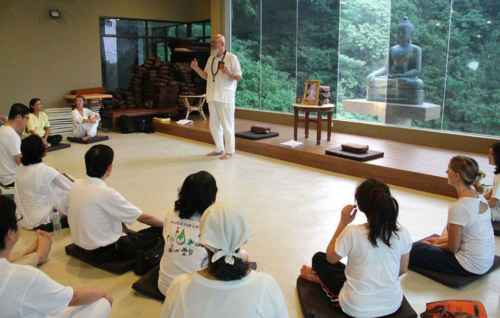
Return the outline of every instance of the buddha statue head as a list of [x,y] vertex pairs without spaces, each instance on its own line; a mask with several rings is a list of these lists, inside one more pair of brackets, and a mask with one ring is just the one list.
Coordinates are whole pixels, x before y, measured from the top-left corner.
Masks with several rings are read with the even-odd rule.
[[398,43],[401,45],[411,44],[412,42],[413,37],[414,27],[409,21],[408,17],[406,15],[403,20],[398,26],[397,33]]

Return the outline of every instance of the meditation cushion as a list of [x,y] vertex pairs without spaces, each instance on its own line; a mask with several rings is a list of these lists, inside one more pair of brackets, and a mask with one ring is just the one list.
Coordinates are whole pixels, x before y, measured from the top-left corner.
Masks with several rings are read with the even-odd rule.
[[384,152],[369,150],[365,153],[353,153],[342,150],[342,147],[334,147],[336,148],[331,148],[326,150],[325,153],[328,155],[335,156],[347,159],[349,159],[362,162],[371,160],[383,157],[384,156]]
[[[342,309],[334,307],[319,283],[310,282],[299,275],[297,282],[297,289],[300,303],[304,318],[346,318],[350,316],[342,312]],[[416,318],[417,314],[408,302],[404,296],[403,301],[400,308],[394,313],[384,317],[405,318]]]
[[[500,257],[495,255],[494,261],[492,266],[486,273],[482,275],[474,276],[469,277],[465,276],[444,273],[428,269],[411,266],[409,269],[422,275],[444,285],[449,287],[458,289],[463,287],[481,278],[494,270],[500,266]],[[420,242],[429,238],[440,237],[439,235],[435,234],[418,241]]]
[[107,136],[102,136],[98,137],[94,137],[84,141],[82,138],[71,137],[67,137],[67,140],[77,143],[85,144],[89,144],[104,141],[109,139],[109,137]]
[[162,294],[158,288],[158,284],[159,274],[160,265],[158,265],[152,269],[146,274],[134,283],[132,286],[133,289],[145,295],[158,300],[163,301],[165,300],[165,296]]
[[81,254],[79,248],[75,244],[71,244],[65,247],[66,253],[88,264],[101,269],[117,274],[122,274],[131,270],[135,267],[135,259],[126,260],[122,260],[108,263],[100,264],[88,259]]
[[500,236],[500,222],[492,222],[494,233],[496,236]]
[[365,145],[353,143],[347,143],[341,145],[342,150],[347,152],[354,153],[362,154],[363,153],[367,153],[369,149],[369,145]]
[[68,148],[72,146],[70,144],[62,143],[58,143],[60,144],[53,146],[51,146],[45,151],[49,152],[58,150]]
[[257,133],[250,131],[247,131],[243,132],[239,132],[235,134],[236,137],[246,139],[253,140],[257,140],[275,137],[279,136],[279,133],[277,132],[261,133]]

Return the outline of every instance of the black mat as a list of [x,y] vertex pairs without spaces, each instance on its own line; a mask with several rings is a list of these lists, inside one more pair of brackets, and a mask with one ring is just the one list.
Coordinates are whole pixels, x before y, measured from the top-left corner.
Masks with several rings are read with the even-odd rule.
[[493,227],[494,231],[494,233],[496,236],[500,236],[500,222],[492,222]]
[[370,150],[369,149],[367,153],[360,154],[343,151],[341,147],[334,147],[336,148],[331,148],[326,150],[325,153],[328,155],[335,156],[347,159],[349,159],[357,161],[362,161],[362,162],[371,160],[384,157],[384,152],[382,152]]
[[99,137],[94,137],[84,141],[83,142],[82,138],[71,137],[67,137],[67,140],[77,143],[86,144],[90,144],[107,140],[110,138],[107,136],[101,136]]
[[[299,299],[304,318],[345,318],[350,316],[346,314],[339,308],[334,307],[319,283],[310,282],[300,276],[297,280],[297,288]],[[406,318],[416,318],[417,314],[408,302],[404,296],[401,307],[394,313],[383,317]]]
[[70,144],[62,143],[57,144],[59,145],[51,146],[45,150],[48,152],[54,151],[67,148],[71,147],[71,145]]
[[240,138],[252,140],[257,140],[270,138],[279,136],[279,133],[277,132],[271,132],[268,134],[257,134],[253,132],[249,131],[244,131],[246,132],[239,132],[235,134],[235,136]]
[[[416,267],[409,267],[409,269],[422,275],[437,282],[449,287],[458,289],[463,287],[475,281],[480,279],[494,270],[500,267],[500,256],[495,256],[494,262],[492,266],[489,271],[482,275],[476,276],[470,276],[472,277],[450,274],[435,271],[428,269]],[[440,237],[439,235],[435,234],[420,240],[421,241],[429,238]]]
[[122,274],[129,271],[133,269],[135,265],[135,259],[119,261],[102,264],[96,263],[83,256],[80,252],[79,248],[75,244],[71,244],[65,247],[66,253],[88,264],[101,269],[117,274]]

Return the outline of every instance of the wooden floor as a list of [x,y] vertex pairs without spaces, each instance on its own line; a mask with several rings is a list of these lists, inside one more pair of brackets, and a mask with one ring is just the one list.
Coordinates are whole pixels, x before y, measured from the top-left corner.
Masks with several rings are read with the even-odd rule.
[[[326,132],[323,132],[321,145],[316,145],[316,131],[311,129],[309,133],[309,138],[305,138],[304,129],[299,128],[298,141],[302,141],[305,145],[293,149],[282,147],[280,143],[293,139],[293,127],[274,124],[266,124],[271,126],[273,131],[279,132],[281,136],[257,141],[236,138],[236,150],[242,151],[329,171],[362,178],[377,177],[390,184],[446,196],[456,196],[455,190],[447,184],[445,172],[449,161],[454,155],[464,155],[472,157],[477,160],[481,168],[487,175],[484,184],[492,184],[493,177],[492,167],[488,165],[487,155],[478,153],[392,141],[381,139],[346,134],[332,133],[331,141],[326,141]],[[207,143],[213,144],[208,122],[193,116],[193,125],[181,125],[174,123],[154,123],[155,131]],[[325,155],[325,150],[348,142],[369,144],[371,149],[385,152],[385,157],[366,162],[361,162]],[[249,131],[251,126],[265,123],[239,119],[235,119],[235,132]]]

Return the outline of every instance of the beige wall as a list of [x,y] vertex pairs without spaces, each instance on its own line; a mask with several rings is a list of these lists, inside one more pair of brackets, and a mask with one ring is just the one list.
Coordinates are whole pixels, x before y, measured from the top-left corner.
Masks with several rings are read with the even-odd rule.
[[[0,72],[0,114],[6,114],[14,102],[21,102],[27,104],[32,97],[40,97],[47,108],[66,106],[63,96],[73,89],[102,86],[99,26],[99,17],[104,16],[147,19],[168,20],[186,22],[210,18],[210,0],[190,0],[186,1],[170,0],[72,0],[60,1],[38,0],[0,0],[0,58],[2,65]],[[48,10],[57,9],[61,12],[61,19],[50,19]]]

